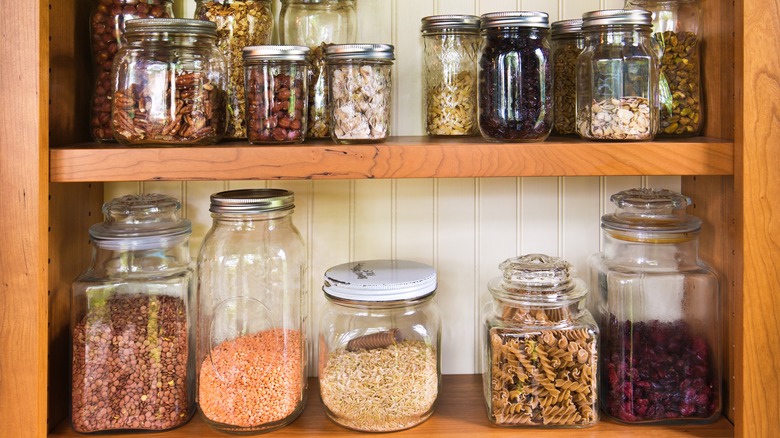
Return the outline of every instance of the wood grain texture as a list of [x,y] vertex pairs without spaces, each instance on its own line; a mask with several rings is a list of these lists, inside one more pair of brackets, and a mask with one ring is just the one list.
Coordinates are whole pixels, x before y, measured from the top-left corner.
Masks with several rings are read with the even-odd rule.
[[702,46],[702,66],[704,118],[704,135],[720,138],[730,139],[734,138],[735,65],[734,61],[735,45],[735,10],[733,1],[713,0],[701,0],[702,16],[701,33],[703,41]]

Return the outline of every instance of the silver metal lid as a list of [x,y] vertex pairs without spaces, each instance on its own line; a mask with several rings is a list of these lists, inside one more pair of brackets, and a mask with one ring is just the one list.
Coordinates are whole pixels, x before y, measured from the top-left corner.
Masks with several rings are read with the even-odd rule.
[[508,11],[504,12],[494,12],[481,15],[481,28],[513,27],[549,28],[549,17],[547,13],[543,12],[519,11]]
[[294,208],[294,196],[293,192],[282,189],[242,189],[238,190],[223,191],[210,196],[211,203],[209,211],[219,214],[256,214],[277,211],[289,210]]
[[248,46],[243,48],[243,59],[249,62],[253,61],[270,60],[303,61],[306,61],[310,50],[307,46],[281,45],[260,45],[258,46]]
[[479,16],[469,15],[449,14],[447,15],[439,15],[423,17],[421,20],[421,31],[425,32],[445,30],[470,31],[477,33],[480,27],[480,20]]
[[564,20],[553,22],[551,25],[551,36],[553,37],[561,35],[568,35],[581,33],[582,31],[583,19],[571,19],[569,20]]
[[416,300],[431,295],[437,289],[437,276],[433,267],[422,263],[403,260],[370,260],[351,262],[335,266],[325,271],[323,290],[327,297],[338,300],[368,302],[389,302],[407,300]]
[[157,18],[151,19],[147,18],[145,19],[136,19],[128,20],[125,24],[125,35],[129,36],[142,33],[163,32],[179,34],[187,34],[211,36],[216,36],[216,23],[204,20],[171,18]]
[[325,59],[377,59],[394,60],[394,46],[387,44],[331,44],[325,46]]
[[609,9],[607,10],[592,11],[583,14],[583,28],[599,26],[616,25],[632,25],[651,26],[652,22],[652,12],[641,9]]
[[649,234],[670,233],[674,234],[695,232],[700,230],[702,222],[699,218],[686,214],[686,207],[692,204],[691,199],[684,195],[664,189],[641,188],[622,191],[612,195],[611,200],[617,207],[616,212],[603,215],[601,219],[602,228],[636,234]]

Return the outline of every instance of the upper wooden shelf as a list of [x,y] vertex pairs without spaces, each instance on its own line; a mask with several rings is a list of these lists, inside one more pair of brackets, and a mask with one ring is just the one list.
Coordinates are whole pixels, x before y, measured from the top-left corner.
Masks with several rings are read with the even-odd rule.
[[572,138],[553,137],[542,143],[490,143],[476,137],[462,138],[394,137],[385,142],[373,144],[339,145],[326,140],[286,146],[250,145],[244,142],[227,142],[211,146],[179,147],[129,146],[88,143],[50,150],[50,180],[54,182],[136,181],[165,180],[326,179],[496,177],[523,176],[696,175],[731,175],[734,171],[734,141],[703,137],[647,142],[588,142]]

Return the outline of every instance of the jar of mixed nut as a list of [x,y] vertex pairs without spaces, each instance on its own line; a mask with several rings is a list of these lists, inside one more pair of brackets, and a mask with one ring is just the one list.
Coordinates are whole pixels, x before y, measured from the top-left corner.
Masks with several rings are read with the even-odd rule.
[[553,22],[551,26],[551,31],[553,51],[552,57],[553,61],[553,94],[554,104],[553,111],[554,117],[553,132],[558,135],[565,135],[576,134],[576,64],[577,58],[584,48],[584,37],[582,33],[582,19],[577,19]]
[[390,135],[392,83],[391,73],[394,56],[394,49],[393,45],[377,44],[345,44],[343,45],[327,45],[325,51],[329,89],[331,122],[330,127],[331,137],[335,142],[348,143],[385,141]]
[[327,302],[320,320],[319,363],[320,394],[327,416],[336,423],[350,429],[367,432],[390,432],[409,428],[421,423],[431,416],[440,390],[440,348],[441,326],[438,308],[433,299],[437,286],[437,275],[432,267],[421,263],[401,260],[372,260],[347,263],[330,268],[325,272],[323,289]]
[[439,15],[422,18],[422,31],[424,46],[423,82],[425,91],[424,106],[426,131],[428,135],[474,135],[478,134],[477,109],[477,60],[480,42],[479,33],[479,17],[468,15]]
[[112,128],[115,139],[124,144],[214,144],[225,134],[226,107],[225,102],[225,60],[215,46],[216,26],[213,22],[188,19],[138,19],[128,21],[126,27],[127,44],[120,49],[114,67],[114,95],[112,101]]
[[90,17],[90,25],[92,56],[95,79],[94,90],[91,105],[90,131],[93,139],[98,142],[115,141],[111,127],[111,107],[112,91],[111,70],[115,56],[121,46],[125,43],[124,34],[126,21],[138,18],[173,18],[172,0],[97,0]]
[[541,254],[531,254],[506,260],[499,265],[504,274],[490,281],[488,287],[493,299],[486,309],[483,367],[483,383],[490,421],[499,426],[557,427],[584,427],[594,425],[599,419],[598,388],[598,326],[583,302],[588,290],[583,280],[574,277],[572,266],[564,260]]
[[195,19],[213,21],[217,26],[216,30],[217,34],[216,43],[218,48],[225,58],[227,65],[227,116],[225,137],[233,139],[247,138],[245,102],[243,59],[242,52],[243,48],[247,46],[271,44],[273,17],[270,0],[196,0]]
[[586,39],[585,48],[577,60],[577,133],[583,138],[597,140],[653,140],[659,128],[658,56],[653,43],[650,12],[643,10],[602,10],[585,13],[583,17],[583,29]]

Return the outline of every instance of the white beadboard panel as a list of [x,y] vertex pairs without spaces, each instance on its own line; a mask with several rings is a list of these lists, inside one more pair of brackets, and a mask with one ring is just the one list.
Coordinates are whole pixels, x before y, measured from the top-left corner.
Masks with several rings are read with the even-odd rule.
[[436,189],[437,180],[431,179],[402,179],[394,181],[394,209],[393,213],[394,221],[394,258],[410,260],[433,265],[435,261],[435,239],[437,235],[435,200],[434,194]]
[[470,14],[472,15],[477,13],[477,1],[473,0],[435,0],[435,14]]
[[[622,0],[602,0],[602,4],[600,9],[622,9],[624,6],[625,2]],[[571,1],[576,2],[579,0],[568,0]]]
[[196,262],[204,236],[212,226],[212,219],[209,211],[211,195],[227,189],[227,182],[215,181],[193,181],[187,183],[185,195],[186,207],[185,212],[186,216],[192,223],[192,234],[190,240],[190,251],[192,260]]
[[144,193],[157,193],[171,196],[186,202],[183,198],[185,183],[177,181],[147,181],[141,183],[141,191]]
[[521,228],[521,248],[522,254],[541,253],[553,256],[558,256],[560,251],[560,240],[559,229],[560,225],[559,192],[559,177],[535,177],[533,178],[522,178],[521,185],[521,219],[519,224]]
[[513,10],[518,10],[520,6],[520,0],[476,0],[477,8],[479,15],[492,12],[508,11]]
[[[141,182],[115,182],[117,183],[104,184],[104,201],[108,201],[128,194],[138,194],[142,193],[141,188]],[[95,220],[98,221],[102,220],[102,216]]]
[[392,39],[393,9],[394,0],[357,0],[357,42],[362,43],[390,43]]
[[521,3],[520,9],[527,11],[535,11],[548,13],[550,22],[558,21],[560,15],[559,6],[560,6],[558,1],[550,0],[522,0]]
[[392,225],[392,198],[391,194],[392,180],[355,180],[354,184],[352,202],[352,248],[351,253],[354,260],[386,259],[391,257],[393,236]]
[[649,176],[645,178],[645,187],[652,188],[667,189],[679,193],[681,190],[681,180],[679,176]]
[[570,0],[566,1],[563,1],[563,8],[561,16],[561,19],[567,19],[582,18],[583,13],[600,9],[600,0]]
[[561,239],[563,250],[560,256],[572,264],[575,268],[579,277],[585,279],[587,274],[587,256],[599,251],[600,215],[599,201],[600,197],[600,177],[562,177],[563,195],[562,207],[563,211],[563,219]]

